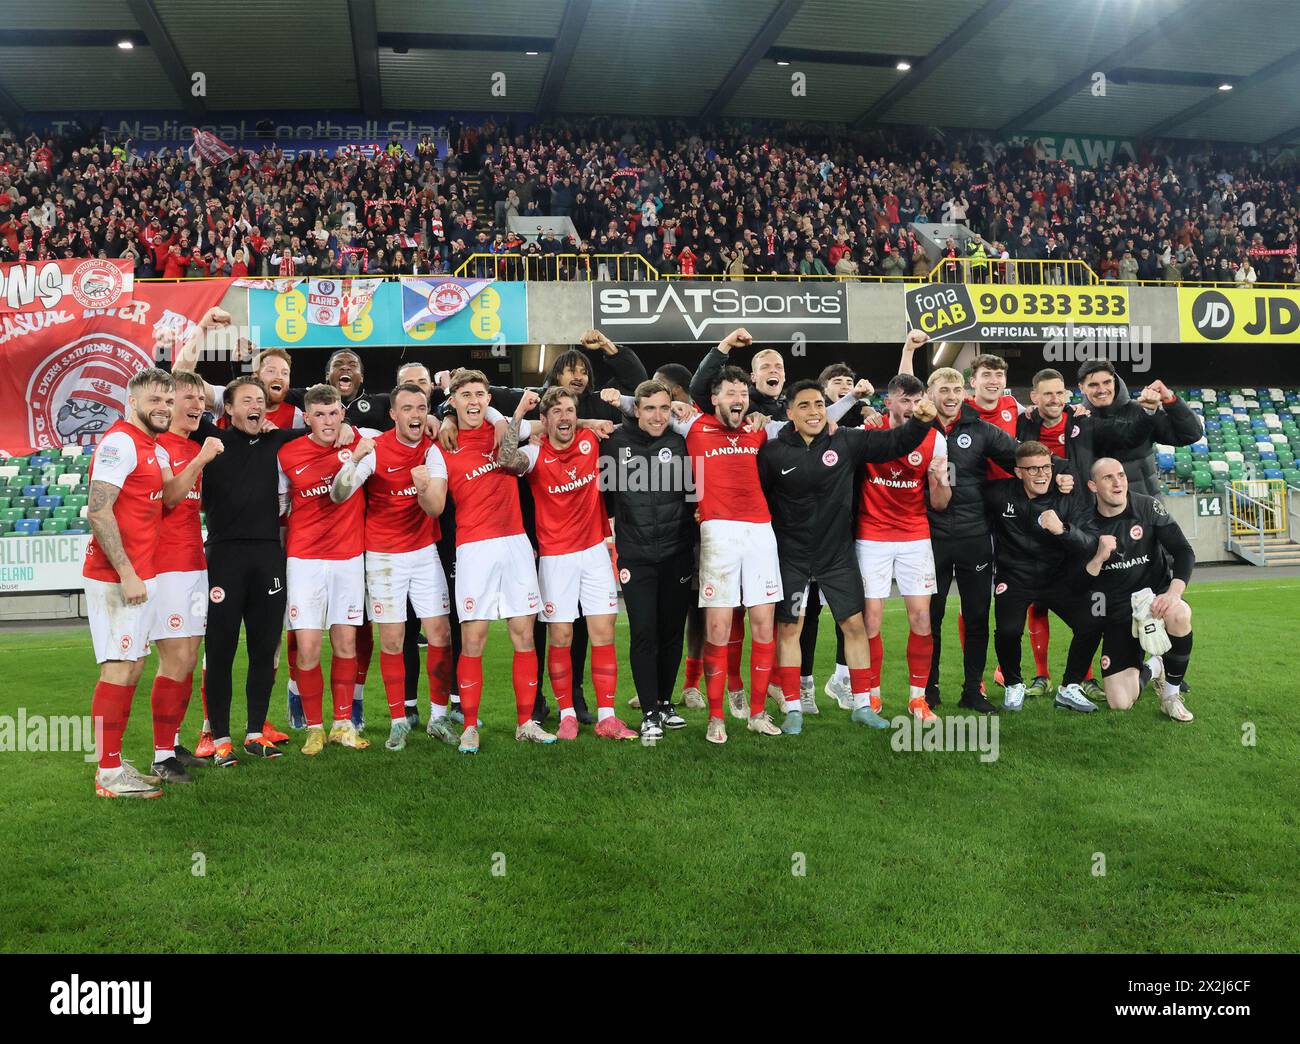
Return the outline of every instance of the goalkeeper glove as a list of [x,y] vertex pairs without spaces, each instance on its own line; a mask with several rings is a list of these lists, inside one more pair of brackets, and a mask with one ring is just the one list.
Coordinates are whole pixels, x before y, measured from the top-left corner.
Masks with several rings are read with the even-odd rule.
[[1131,601],[1133,612],[1132,632],[1147,655],[1162,655],[1170,650],[1172,646],[1163,621],[1154,617],[1150,610],[1155,597],[1151,588],[1144,588],[1132,594]]

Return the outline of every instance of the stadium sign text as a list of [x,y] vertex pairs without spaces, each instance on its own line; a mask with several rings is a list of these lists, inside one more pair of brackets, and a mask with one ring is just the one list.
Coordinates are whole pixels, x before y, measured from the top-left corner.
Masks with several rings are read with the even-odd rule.
[[1212,343],[1219,341],[1253,343],[1293,343],[1300,338],[1300,290],[1231,288],[1222,290],[1189,288],[1178,288],[1180,338],[1185,342]]
[[1061,338],[1116,343],[1128,339],[1130,315],[1128,289],[1122,286],[1093,286],[939,283],[910,288],[904,293],[908,329],[920,329],[936,340],[966,340],[978,342],[1043,342]]
[[759,341],[848,341],[847,307],[843,285],[747,286],[686,285],[673,282],[657,285],[628,282],[593,286],[594,326],[618,332],[616,339],[628,343],[692,343],[712,338],[714,334],[740,326],[750,329]]

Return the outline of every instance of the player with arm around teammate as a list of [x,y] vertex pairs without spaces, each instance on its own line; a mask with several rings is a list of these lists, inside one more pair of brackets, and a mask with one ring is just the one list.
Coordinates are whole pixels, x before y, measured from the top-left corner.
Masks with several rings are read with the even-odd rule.
[[787,411],[790,420],[758,452],[759,472],[771,509],[779,556],[783,597],[776,608],[781,683],[785,715],[782,732],[797,735],[802,729],[799,637],[806,611],[810,583],[815,580],[844,632],[855,705],[853,720],[879,729],[888,726],[870,707],[867,680],[869,653],[863,615],[863,581],[854,557],[852,534],[852,502],[856,472],[869,460],[889,460],[912,452],[933,433],[926,423],[933,418],[933,406],[922,404],[914,419],[893,430],[842,428],[829,432],[824,393],[817,381],[799,381],[789,389]]
[[417,383],[399,384],[388,397],[393,428],[373,438],[363,438],[335,477],[330,496],[338,504],[364,487],[366,507],[365,526],[365,571],[369,616],[378,624],[382,675],[390,711],[390,735],[384,746],[390,751],[404,750],[411,727],[406,708],[406,668],[403,651],[407,628],[408,597],[429,641],[426,654],[431,700],[430,734],[450,744],[459,744],[459,736],[447,721],[451,665],[448,586],[435,545],[439,536],[437,519],[446,503],[446,466],[441,450],[425,432],[428,413],[428,395]]

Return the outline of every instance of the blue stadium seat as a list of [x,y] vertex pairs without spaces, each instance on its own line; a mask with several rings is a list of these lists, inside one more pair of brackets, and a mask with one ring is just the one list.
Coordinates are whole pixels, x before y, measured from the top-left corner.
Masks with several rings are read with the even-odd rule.
[[20,519],[14,523],[14,528],[15,532],[21,533],[29,535],[39,532],[41,524],[41,520],[37,519]]
[[26,497],[38,498],[46,495],[46,487],[43,483],[38,485],[28,485],[24,486],[22,495]]
[[38,507],[54,509],[59,508],[62,504],[62,497],[54,495],[47,495],[38,498],[37,503]]
[[1263,474],[1266,479],[1281,480],[1284,478],[1284,473],[1282,469],[1269,467],[1271,468],[1265,468]]

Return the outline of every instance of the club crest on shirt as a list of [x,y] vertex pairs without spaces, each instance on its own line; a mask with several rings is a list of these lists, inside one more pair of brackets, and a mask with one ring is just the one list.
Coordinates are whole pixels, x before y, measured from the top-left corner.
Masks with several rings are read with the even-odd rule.
[[910,452],[907,458],[909,464],[915,467],[921,465],[923,458],[923,454],[918,450]]
[[584,439],[578,443],[578,448],[581,453],[586,454],[590,452],[591,448],[591,444],[589,440]]
[[1142,525],[1134,525],[1130,530],[1129,534],[1131,538],[1136,541],[1142,538],[1144,531]]
[[352,459],[352,450],[344,448],[338,451],[337,458],[341,463],[346,463]]
[[970,447],[972,442],[971,437],[968,433],[960,434],[956,440],[959,447],[965,449]]
[[[668,447],[661,447],[657,454],[658,459],[665,464],[672,460],[672,450]],[[630,458],[631,452],[630,446],[627,450],[628,455]]]
[[1005,409],[1001,411],[1001,419],[1005,422],[1011,422],[1013,415],[1010,410]]
[[836,451],[832,450],[827,450],[822,457],[822,463],[827,467],[833,467],[838,461],[838,455]]
[[1005,582],[997,584],[995,591],[995,595],[999,595],[1003,593],[1007,590],[1008,586]]

